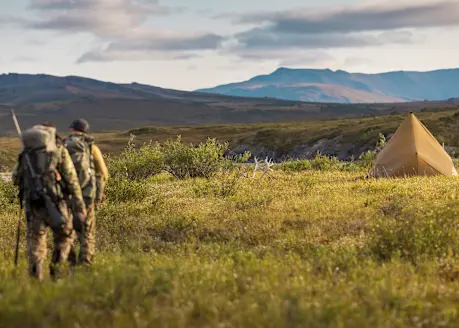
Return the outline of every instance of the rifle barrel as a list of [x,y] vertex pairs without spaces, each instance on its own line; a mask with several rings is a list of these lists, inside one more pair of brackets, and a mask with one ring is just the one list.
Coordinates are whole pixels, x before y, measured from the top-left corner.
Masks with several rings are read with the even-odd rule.
[[[22,135],[21,129],[20,127],[17,118],[15,114],[14,109],[11,110],[13,120],[18,134],[20,138]],[[25,155],[26,162],[31,174],[34,179],[36,178],[36,174],[31,164],[30,158],[29,157],[27,153],[23,154]]]
[[22,134],[22,133],[18,122],[14,111],[12,108],[11,113],[12,111],[12,117],[17,131],[20,137]]

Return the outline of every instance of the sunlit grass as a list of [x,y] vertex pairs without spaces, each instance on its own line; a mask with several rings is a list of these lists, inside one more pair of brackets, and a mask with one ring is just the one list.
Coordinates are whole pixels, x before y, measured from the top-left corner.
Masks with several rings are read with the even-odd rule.
[[[0,203],[0,326],[21,327],[276,327],[454,327],[459,326],[459,236],[458,231],[459,203],[459,183],[454,177],[367,180],[359,179],[366,172],[318,171],[292,172],[276,170],[261,180],[239,178],[229,193],[221,193],[220,186],[229,183],[227,177],[218,175],[210,180],[200,178],[179,180],[167,174],[154,176],[140,183],[127,181],[123,187],[109,190],[108,199],[97,215],[98,254],[93,270],[80,270],[56,283],[48,280],[41,286],[27,277],[24,236],[22,236],[20,268],[15,272],[13,263],[17,209],[13,202]],[[0,194],[3,200],[13,189],[2,183]]]

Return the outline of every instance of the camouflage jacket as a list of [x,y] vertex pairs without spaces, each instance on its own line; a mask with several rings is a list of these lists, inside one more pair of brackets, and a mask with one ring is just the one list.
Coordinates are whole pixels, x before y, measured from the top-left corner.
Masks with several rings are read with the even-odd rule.
[[[79,212],[83,212],[85,209],[85,204],[83,200],[81,188],[78,179],[76,171],[70,156],[66,148],[62,144],[58,144],[57,149],[57,163],[56,168],[62,179],[62,181],[65,185],[64,192],[66,196],[71,196],[74,201],[75,209]],[[24,163],[22,163],[22,156],[20,154],[12,175],[12,180],[14,184],[20,188],[24,188],[22,176],[23,178]],[[26,192],[24,196],[27,205]]]

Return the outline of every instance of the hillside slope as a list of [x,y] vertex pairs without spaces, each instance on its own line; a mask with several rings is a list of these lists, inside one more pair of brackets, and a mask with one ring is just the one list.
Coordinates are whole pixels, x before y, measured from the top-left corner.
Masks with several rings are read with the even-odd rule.
[[441,70],[426,72],[407,72],[403,71],[378,74],[370,74],[350,73],[343,71],[300,69],[280,68],[268,75],[257,76],[247,81],[198,90],[201,92],[237,96],[254,97],[273,97],[281,99],[309,101],[321,101],[343,103],[360,103],[413,101],[434,100],[444,100],[459,96],[459,69]]
[[61,77],[47,75],[11,74],[0,75],[0,135],[14,133],[14,127],[9,117],[11,108],[15,108],[21,124],[27,126],[43,121],[50,121],[56,124],[59,129],[66,129],[70,121],[77,117],[86,117],[94,130],[114,130],[134,128],[147,125],[189,125],[204,124],[265,122],[305,118],[320,112],[319,108],[314,105],[297,102],[266,99],[243,98],[195,93],[167,89],[135,83],[129,84],[118,84],[75,76]]
[[[233,153],[239,154],[248,151],[259,158],[271,157],[278,161],[287,157],[298,158],[312,158],[319,152],[325,155],[335,156],[342,160],[357,158],[364,152],[374,148],[380,132],[389,138],[406,118],[407,113],[386,115],[376,117],[301,121],[278,123],[240,124],[210,125],[202,126],[157,126],[145,127],[121,131],[105,132],[94,134],[98,144],[104,153],[116,154],[124,150],[131,135],[136,135],[134,142],[139,146],[143,144],[157,141],[162,142],[173,139],[180,135],[184,143],[195,143],[203,142],[208,138],[215,138],[222,142],[228,142]],[[444,143],[448,152],[456,157],[459,153],[459,109],[451,109],[417,112],[417,117],[423,122],[440,143]],[[14,154],[21,147],[18,138],[0,137],[0,148],[10,155],[10,159],[14,159]],[[5,164],[12,163],[9,159]]]
[[[309,96],[314,96],[315,102],[291,101],[267,98],[239,97],[165,89],[136,83],[126,84],[118,84],[75,76],[61,77],[46,75],[9,74],[0,76],[0,135],[13,134],[15,130],[9,111],[14,108],[21,124],[24,128],[43,121],[51,121],[61,130],[66,129],[71,121],[77,117],[83,117],[89,120],[93,131],[123,130],[152,125],[159,126],[186,126],[208,124],[260,123],[363,116],[373,116],[396,112],[416,111],[426,108],[434,108],[457,107],[457,103],[452,100],[448,102],[427,102],[386,104],[387,96],[377,96],[372,99],[381,103],[369,104],[346,104],[318,103],[337,97],[336,90],[325,85],[323,89],[329,88],[327,98],[316,94],[315,86],[310,86]],[[356,90],[349,87],[340,87],[346,97],[363,100],[369,95],[367,91]]]

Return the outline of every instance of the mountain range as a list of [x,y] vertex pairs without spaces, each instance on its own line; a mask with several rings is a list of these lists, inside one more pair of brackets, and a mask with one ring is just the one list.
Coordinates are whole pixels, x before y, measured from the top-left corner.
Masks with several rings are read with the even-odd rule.
[[375,74],[350,73],[342,70],[334,71],[327,69],[321,70],[280,68],[270,74],[257,76],[247,81],[218,86],[214,88],[196,90],[202,92],[234,96],[255,97],[268,97],[291,100],[302,101],[344,103],[381,103],[432,100],[443,100],[459,96],[459,69],[448,69],[425,72],[399,71]]
[[[12,134],[15,130],[9,111],[14,108],[21,124],[25,127],[44,121],[51,121],[60,129],[66,129],[71,121],[77,117],[87,118],[91,124],[92,131],[123,130],[147,126],[184,126],[218,124],[278,122],[380,115],[395,112],[404,112],[429,108],[457,107],[457,100],[425,102],[426,101],[386,103],[390,100],[406,100],[413,96],[397,97],[379,96],[378,103],[366,104],[338,104],[334,102],[335,98],[330,95],[327,103],[282,99],[273,91],[264,96],[251,93],[257,91],[255,87],[245,89],[246,95],[238,85],[220,87],[221,92],[226,94],[217,94],[207,90],[192,92],[167,89],[138,83],[120,84],[75,76],[60,77],[43,74],[34,75],[10,73],[0,75],[0,135]],[[297,89],[301,83],[306,90],[322,90],[314,97],[302,100],[327,99],[317,95],[329,87],[329,93],[368,88],[360,94],[372,94],[370,87],[363,86],[363,82],[350,79],[345,73],[308,70],[308,76],[314,76],[321,81],[321,88],[304,85],[304,71],[281,69],[270,75],[252,79],[251,85],[277,82],[278,87],[270,87],[274,90],[283,90],[282,85],[286,85],[296,79]],[[455,76],[458,71],[438,73],[446,78],[442,81],[438,78],[440,87],[421,98],[443,99],[455,94],[457,80],[449,79],[449,84],[445,82],[448,76]],[[336,74],[350,85],[340,89],[329,83]],[[386,82],[379,82],[387,89],[392,88],[396,92],[396,87]],[[239,90],[234,97],[231,90]],[[411,93],[419,92],[413,89]]]

